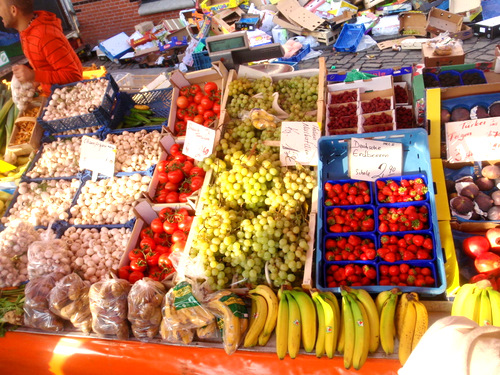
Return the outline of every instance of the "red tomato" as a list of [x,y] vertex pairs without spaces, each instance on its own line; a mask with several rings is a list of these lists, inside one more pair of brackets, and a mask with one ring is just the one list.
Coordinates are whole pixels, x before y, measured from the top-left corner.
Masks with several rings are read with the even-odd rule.
[[172,191],[178,191],[179,187],[179,185],[169,181],[165,184],[164,189],[165,190],[169,192]]
[[213,106],[212,111],[213,109],[214,113],[218,114],[216,115],[220,114],[221,107],[219,103],[215,103]]
[[178,203],[179,201],[179,193],[178,193],[175,191],[170,191],[172,192],[168,192],[166,199],[166,203]]
[[142,239],[148,237],[153,239],[154,233],[150,227],[146,227],[141,231],[140,238]]
[[202,115],[196,115],[193,119],[194,122],[198,124],[202,125],[204,121],[204,119]]
[[174,252],[183,252],[186,244],[186,241],[181,241],[174,243],[171,248],[171,251]]
[[178,108],[183,109],[188,107],[189,103],[187,97],[183,96],[179,96],[177,99],[176,103]]
[[188,86],[186,86],[180,89],[180,95],[188,97],[190,93],[190,87]]
[[166,253],[169,254],[171,253],[170,248],[170,247],[163,245],[159,245],[161,244],[157,245],[156,251],[161,255]]
[[172,234],[178,229],[178,224],[173,222],[165,221],[163,224],[163,228],[166,233],[171,235]]
[[183,120],[187,112],[185,108],[178,108],[176,112],[176,118],[179,120]]
[[187,198],[192,194],[190,193],[183,192],[179,194],[179,202],[180,202],[184,203],[187,202]]
[[189,174],[191,176],[197,176],[204,177],[205,175],[205,170],[204,172],[203,168],[194,166],[190,171]]
[[[185,134],[181,134],[186,131],[186,122],[182,121],[177,121],[174,126],[174,133],[177,135],[183,135]],[[186,120],[187,122],[187,119]]]
[[121,279],[129,280],[129,277],[132,272],[130,266],[124,266],[120,268],[118,272],[118,277]]
[[175,213],[173,209],[169,207],[165,207],[167,208],[163,208],[159,213],[159,218],[162,222],[162,223],[170,217],[174,215],[174,213]]
[[158,180],[160,184],[164,184],[168,182],[169,180],[167,172],[162,172],[158,173]]
[[206,97],[204,97],[200,103],[203,108],[207,110],[210,109],[212,109],[214,103],[213,102],[210,98]]
[[169,257],[169,254],[163,254],[159,256],[158,264],[161,269],[166,270],[168,271],[173,269],[174,268],[172,262]]
[[189,115],[188,114],[184,117],[184,121],[186,122],[186,125],[188,121],[193,121],[194,115]]
[[170,147],[169,152],[170,154],[176,156],[174,155],[181,154],[181,146],[179,144],[175,143]]
[[160,233],[155,233],[155,234],[153,238],[157,245],[156,250],[159,251],[159,246],[164,246],[169,244],[170,237],[168,234],[163,231],[163,226],[162,228],[162,232]]
[[156,248],[156,243],[153,238],[147,237],[149,238],[145,238],[140,241],[140,247],[145,253]]
[[186,241],[187,237],[184,231],[180,230],[176,230],[172,235],[172,241],[174,244],[180,241]]
[[168,162],[165,160],[163,160],[158,163],[156,169],[157,167],[158,172],[165,172],[166,167]]
[[466,254],[472,259],[476,258],[480,255],[489,251],[490,249],[490,242],[483,236],[477,235],[479,236],[474,236],[466,238],[463,242],[463,249]]
[[130,266],[133,271],[135,271],[144,272],[147,268],[147,263],[145,259],[135,259],[131,261]]
[[189,175],[191,170],[194,166],[194,164],[190,161],[185,160],[184,165],[183,164],[182,170],[186,176]]
[[128,279],[130,283],[134,284],[136,281],[140,280],[145,277],[144,276],[143,272],[138,271],[135,271],[131,272]]
[[179,184],[184,178],[184,175],[182,170],[180,169],[175,169],[177,170],[172,170],[168,172],[168,181],[169,181],[175,184]]
[[204,87],[204,90],[206,94],[210,95],[214,92],[216,92],[218,88],[216,83],[214,82],[207,82]]
[[197,105],[195,103],[191,103],[193,104],[190,104],[188,108],[187,107],[187,112],[188,110],[189,114],[193,115],[193,116],[198,114],[197,111]]
[[183,154],[176,154],[174,158],[176,160],[180,162],[180,163],[184,163],[187,159],[187,156]]
[[157,195],[155,197],[155,202],[158,203],[166,203],[166,197],[168,193],[167,191],[163,190],[159,192],[157,192]]
[[155,251],[151,251],[147,253],[146,254],[146,261],[148,266],[154,266],[158,265],[158,261],[161,254],[159,252]]
[[190,86],[189,90],[192,95],[196,95],[197,93],[201,92],[201,88],[198,84],[194,84]]
[[190,187],[193,192],[198,190],[202,187],[204,180],[204,178],[199,176],[193,176],[191,179]]
[[208,120],[204,120],[202,125],[206,127],[210,127],[211,123],[212,125],[213,120],[207,119]]
[[155,218],[151,223],[151,227],[153,231],[153,232],[158,233],[162,233],[163,231],[163,224],[160,218]]
[[136,248],[129,252],[129,258],[131,261],[137,259],[144,259],[144,254],[141,248]]
[[474,262],[477,271],[481,273],[484,272],[490,272],[500,270],[500,256],[494,253],[490,252],[486,252],[477,256]]
[[203,117],[206,120],[211,120],[211,121],[215,120],[217,116],[213,110],[208,110],[204,112]]
[[199,92],[194,96],[194,102],[197,104],[199,104],[203,98],[204,97],[203,93]]
[[198,104],[197,107],[197,114],[203,115],[205,111],[205,108],[200,104]]

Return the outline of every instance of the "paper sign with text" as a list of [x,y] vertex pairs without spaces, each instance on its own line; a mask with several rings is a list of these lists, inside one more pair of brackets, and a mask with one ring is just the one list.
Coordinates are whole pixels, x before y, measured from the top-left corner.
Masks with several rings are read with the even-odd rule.
[[402,175],[402,164],[403,152],[401,143],[378,141],[369,139],[357,138],[352,138],[349,145],[348,163],[348,172],[350,178],[368,181],[374,181],[379,178],[398,176]]
[[96,179],[98,173],[110,177],[114,175],[116,151],[116,146],[112,144],[100,141],[96,139],[87,136],[83,136],[82,140],[79,163],[80,169],[87,169],[92,171],[92,181]]
[[185,140],[182,152],[185,155],[191,157],[197,161],[201,161],[212,154],[215,140],[216,131],[214,130],[198,124],[192,121],[188,121],[187,126]]
[[453,163],[476,161],[494,160],[499,159],[500,151],[500,117],[493,117],[489,118],[446,123],[445,125],[446,133],[447,157],[448,162]]
[[311,165],[316,166],[318,163],[318,140],[321,134],[320,128],[317,122],[282,122],[280,149],[280,161],[283,166],[292,166],[298,163],[302,165]]

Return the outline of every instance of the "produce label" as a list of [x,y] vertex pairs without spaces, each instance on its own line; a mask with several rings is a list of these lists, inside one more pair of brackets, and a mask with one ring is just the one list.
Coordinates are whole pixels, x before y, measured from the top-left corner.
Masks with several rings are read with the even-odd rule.
[[192,121],[187,122],[186,136],[182,152],[185,155],[191,157],[197,161],[201,161],[212,154],[215,138],[215,130],[207,128]]
[[318,140],[320,137],[320,125],[315,122],[282,122],[280,149],[280,161],[283,166],[294,166],[298,163],[302,165],[311,165],[316,166],[318,162]]
[[446,134],[447,156],[448,162],[453,163],[490,160],[497,160],[500,152],[500,125],[499,121],[500,117],[487,118],[472,120],[452,122],[445,124]]
[[0,51],[0,67],[5,65],[9,63],[10,60],[9,59],[5,51]]
[[191,307],[200,306],[200,304],[197,300],[192,293],[192,288],[190,284],[184,281],[176,285],[173,290],[174,300],[174,306],[176,310],[178,310]]
[[403,155],[401,143],[388,142],[371,140],[372,139],[352,138],[349,144],[348,162],[349,164],[348,172],[350,178],[355,179],[369,181],[374,181],[379,178],[395,176],[401,176],[402,170],[402,159]]
[[114,175],[115,160],[116,152],[116,146],[112,144],[100,141],[85,135],[82,140],[79,164],[80,169],[87,169],[92,171],[92,180],[95,181],[98,173],[110,177]]
[[233,315],[234,315],[239,318],[248,318],[248,313],[245,304],[242,299],[233,293],[229,294],[231,295],[227,295],[220,298],[220,301],[226,305],[232,311]]

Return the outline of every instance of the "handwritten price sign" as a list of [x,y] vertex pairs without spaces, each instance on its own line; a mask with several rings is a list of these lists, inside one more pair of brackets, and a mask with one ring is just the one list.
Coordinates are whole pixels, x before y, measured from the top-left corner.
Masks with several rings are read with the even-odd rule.
[[84,135],[82,142],[79,163],[80,169],[87,169],[93,171],[92,180],[95,181],[97,177],[98,173],[110,177],[114,175],[115,160],[116,154],[116,146],[112,144],[100,141]]
[[198,161],[201,161],[212,154],[215,139],[216,131],[198,124],[192,121],[187,121],[186,137],[182,153]]
[[283,166],[292,166],[298,163],[302,165],[317,165],[318,161],[318,140],[320,136],[320,129],[318,123],[314,122],[282,122],[280,149],[280,160]]
[[498,159],[500,154],[500,117],[494,117],[481,119],[446,123],[445,126],[446,131],[447,159],[450,163],[455,163],[475,161],[494,160]]
[[348,157],[349,166],[348,170],[350,178],[368,181],[374,181],[379,178],[395,176],[400,176],[402,169],[402,158],[403,156],[401,143],[388,142],[365,139],[352,138],[350,142]]

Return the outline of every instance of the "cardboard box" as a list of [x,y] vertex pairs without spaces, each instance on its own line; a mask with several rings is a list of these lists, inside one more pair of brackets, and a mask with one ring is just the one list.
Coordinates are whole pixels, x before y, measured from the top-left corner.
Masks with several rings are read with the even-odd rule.
[[[24,156],[29,155],[40,147],[40,143],[44,130],[40,124],[36,120],[36,118],[24,117],[20,117],[16,119],[9,143],[8,150],[12,152],[17,156]],[[20,129],[18,125],[21,122],[31,122],[35,124],[31,132],[31,136],[27,142],[14,145],[12,143]]]
[[[462,28],[459,32],[449,34],[452,38],[464,40],[471,38],[474,34],[474,32],[472,28],[465,24],[464,25],[463,23]],[[431,37],[435,37],[437,35],[432,33],[431,32]]]
[[306,36],[313,36],[319,43],[323,43],[327,46],[333,44],[337,39],[340,33],[340,29],[334,30],[334,31],[330,29],[326,28],[318,28],[318,29],[314,31],[310,31],[306,30],[302,31],[301,35]]
[[287,30],[296,34],[300,34],[304,30],[301,26],[285,17],[282,13],[278,11],[274,16],[273,18],[273,22],[277,25]]
[[100,43],[98,47],[111,61],[118,63],[119,58],[129,52],[132,52],[133,50],[129,43],[129,36],[123,32],[122,32]]
[[239,5],[244,3],[248,4],[248,0],[203,0],[200,5],[203,10],[211,11],[213,13],[217,13],[217,12],[225,9],[238,7]]
[[261,23],[261,19],[259,14],[245,14],[235,23],[235,27],[236,31],[248,30],[249,31],[254,31],[260,27]]
[[233,8],[224,10],[214,15],[210,27],[211,27],[211,31],[214,35],[218,35],[227,34],[235,30],[235,24],[241,17],[245,13],[239,8]]
[[463,16],[455,14],[436,8],[432,8],[428,15],[427,22],[427,31],[434,34],[439,34],[448,31],[451,33],[456,33],[462,31],[463,20]]
[[[296,0],[280,0],[276,5],[280,13],[284,15],[288,20],[292,21],[297,24],[302,28],[312,31],[316,29],[322,25],[326,21],[313,13],[307,10],[300,5]],[[283,27],[285,26],[279,25]]]
[[465,53],[461,45],[455,44],[451,54],[447,56],[439,56],[434,54],[434,49],[428,45],[424,44],[422,48],[423,61],[426,67],[437,67],[445,65],[455,65],[464,64],[465,58]]
[[403,35],[427,36],[427,19],[425,14],[420,12],[404,12],[399,15],[400,27],[399,32]]
[[154,27],[154,23],[150,21],[146,21],[136,25],[135,26],[135,30],[144,35],[147,31],[149,31]]

